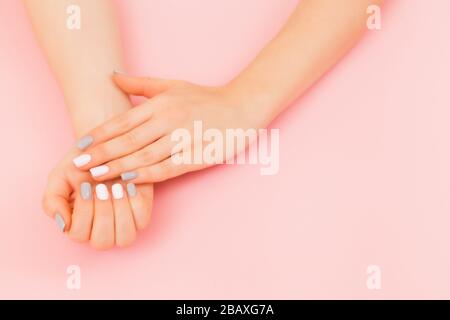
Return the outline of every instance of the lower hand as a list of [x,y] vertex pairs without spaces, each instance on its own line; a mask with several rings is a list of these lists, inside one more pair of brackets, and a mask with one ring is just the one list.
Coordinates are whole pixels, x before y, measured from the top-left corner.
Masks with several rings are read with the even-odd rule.
[[150,219],[153,194],[153,185],[149,184],[136,186],[132,184],[127,184],[112,180],[100,185],[87,173],[74,169],[71,159],[78,151],[74,149],[69,152],[50,173],[43,200],[44,211],[51,217],[55,218],[59,228],[75,241],[80,242],[85,242],[89,241],[92,247],[103,250],[111,248],[115,245],[122,247],[132,244],[136,237],[136,230],[145,228]]

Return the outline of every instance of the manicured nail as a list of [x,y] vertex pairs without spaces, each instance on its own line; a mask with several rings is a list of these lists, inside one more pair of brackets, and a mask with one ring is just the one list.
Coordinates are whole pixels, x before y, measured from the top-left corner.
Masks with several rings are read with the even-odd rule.
[[102,176],[108,173],[109,171],[109,167],[105,165],[100,166],[96,167],[90,169],[90,171],[93,177],[97,177]]
[[121,174],[121,178],[123,181],[127,181],[132,180],[138,177],[138,176],[137,172],[126,172]]
[[124,195],[124,193],[122,185],[119,183],[117,183],[112,186],[112,190],[113,198],[116,199],[122,199]]
[[56,213],[55,218],[56,223],[58,228],[61,232],[64,232],[65,226],[65,222],[61,215],[58,213]]
[[109,196],[108,190],[105,184],[98,184],[96,187],[96,194],[98,199],[101,200],[108,200]]
[[137,194],[136,185],[132,183],[128,183],[127,186],[127,191],[129,196],[131,197],[135,197]]
[[82,138],[78,141],[77,146],[80,150],[83,150],[87,148],[93,143],[94,139],[93,137],[88,135]]
[[81,184],[81,196],[83,200],[91,200],[92,196],[92,191],[90,183],[85,182]]
[[91,161],[92,158],[91,155],[87,154],[83,154],[73,159],[73,162],[76,167],[81,167],[87,164]]

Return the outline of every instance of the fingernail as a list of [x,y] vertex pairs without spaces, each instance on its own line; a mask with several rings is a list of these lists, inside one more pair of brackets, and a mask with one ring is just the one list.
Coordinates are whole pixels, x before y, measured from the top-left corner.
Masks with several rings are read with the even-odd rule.
[[82,138],[78,141],[77,146],[80,150],[83,150],[90,146],[93,143],[94,139],[93,137],[88,135]]
[[114,199],[122,199],[124,195],[123,188],[121,184],[119,183],[117,183],[112,186],[112,192]]
[[91,169],[90,170],[91,173],[93,177],[98,177],[104,175],[109,172],[109,167],[105,165],[103,165],[101,166],[95,167]]
[[56,223],[58,228],[61,232],[64,232],[65,226],[65,222],[61,215],[58,213],[56,213],[55,218]]
[[96,195],[99,200],[108,200],[109,196],[108,190],[105,184],[98,184],[96,187]]
[[83,200],[90,200],[92,197],[92,191],[90,183],[85,182],[81,184],[81,196]]
[[81,167],[87,164],[91,161],[91,155],[87,154],[83,154],[73,159],[73,162],[76,167]]
[[112,71],[116,74],[121,75],[126,75],[126,73],[121,71],[116,70]]
[[121,178],[123,181],[127,181],[132,180],[136,178],[137,178],[138,175],[137,172],[126,172],[121,174]]
[[127,186],[127,191],[129,196],[131,197],[135,197],[137,194],[136,185],[132,183],[128,183]]

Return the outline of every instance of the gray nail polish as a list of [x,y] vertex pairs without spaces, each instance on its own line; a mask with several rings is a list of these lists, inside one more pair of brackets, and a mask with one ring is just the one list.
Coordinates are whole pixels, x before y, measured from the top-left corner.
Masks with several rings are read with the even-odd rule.
[[121,178],[123,181],[127,181],[132,180],[136,178],[137,178],[138,174],[135,172],[126,172],[121,174]]
[[61,232],[64,232],[65,227],[65,223],[62,217],[59,213],[56,213],[55,218],[56,223],[58,228]]
[[83,150],[90,146],[93,142],[94,141],[93,137],[88,135],[84,137],[78,141],[77,146],[80,150]]
[[91,200],[92,196],[92,191],[90,183],[85,182],[81,184],[81,196],[83,200]]
[[131,197],[135,197],[137,194],[137,192],[136,185],[132,183],[128,183],[127,186],[127,191],[129,196]]

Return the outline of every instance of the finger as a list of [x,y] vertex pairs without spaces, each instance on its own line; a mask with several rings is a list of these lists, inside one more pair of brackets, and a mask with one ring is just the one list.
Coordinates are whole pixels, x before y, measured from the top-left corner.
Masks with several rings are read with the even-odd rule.
[[113,204],[114,208],[115,226],[115,242],[117,246],[121,247],[125,247],[131,245],[135,241],[136,237],[136,229],[133,216],[132,210],[128,201],[127,195],[124,191],[122,184],[117,183],[112,186]]
[[71,224],[71,214],[72,212],[70,204],[71,198],[72,188],[67,181],[63,174],[53,173],[49,177],[42,203],[45,213],[51,218],[55,219],[58,229],[62,232],[70,230]]
[[118,159],[138,151],[146,146],[151,144],[166,134],[166,129],[163,123],[151,123],[149,122],[121,136],[108,141],[93,148],[89,153],[90,161],[79,169],[85,170],[89,169],[91,174],[94,179],[104,176],[110,172],[111,168],[105,164],[113,160]]
[[[116,116],[91,131],[77,142],[77,146],[79,150],[86,150],[115,137],[119,136],[148,121],[152,116],[153,110],[156,103],[148,101],[140,105],[135,107],[124,113]],[[74,162],[75,166],[79,166],[75,160]],[[82,162],[80,158],[80,163]]]
[[92,187],[90,183],[85,182],[81,184],[80,189],[76,195],[72,218],[72,223],[71,228],[69,232],[69,237],[73,240],[79,242],[85,242],[89,240],[92,227],[94,212],[94,203],[93,196]]
[[177,143],[171,140],[170,136],[164,136],[153,143],[133,153],[105,164],[109,168],[107,173],[104,175],[96,177],[96,181],[105,181],[116,178],[121,176],[124,181],[129,180],[134,177],[134,170],[138,168],[149,166],[164,160],[170,156],[173,148]]
[[143,229],[149,224],[150,220],[153,202],[153,184],[148,184],[137,186],[133,183],[127,183],[126,187],[130,205],[132,209],[136,228],[139,230]]
[[176,84],[180,81],[143,77],[137,77],[131,76],[124,74],[115,72],[113,76],[113,80],[118,87],[126,93],[133,95],[144,96],[150,98],[163,92],[174,86]]
[[135,170],[135,178],[131,180],[134,183],[139,184],[144,183],[148,183],[161,182],[184,174],[190,172],[199,170],[207,167],[212,165],[198,164],[186,164],[182,163],[180,164],[175,162],[171,156],[163,161],[153,165]]
[[107,186],[104,184],[100,184],[96,186],[95,192],[93,225],[90,239],[90,243],[93,248],[100,250],[105,250],[113,247],[115,242],[114,237],[114,216],[112,203]]

